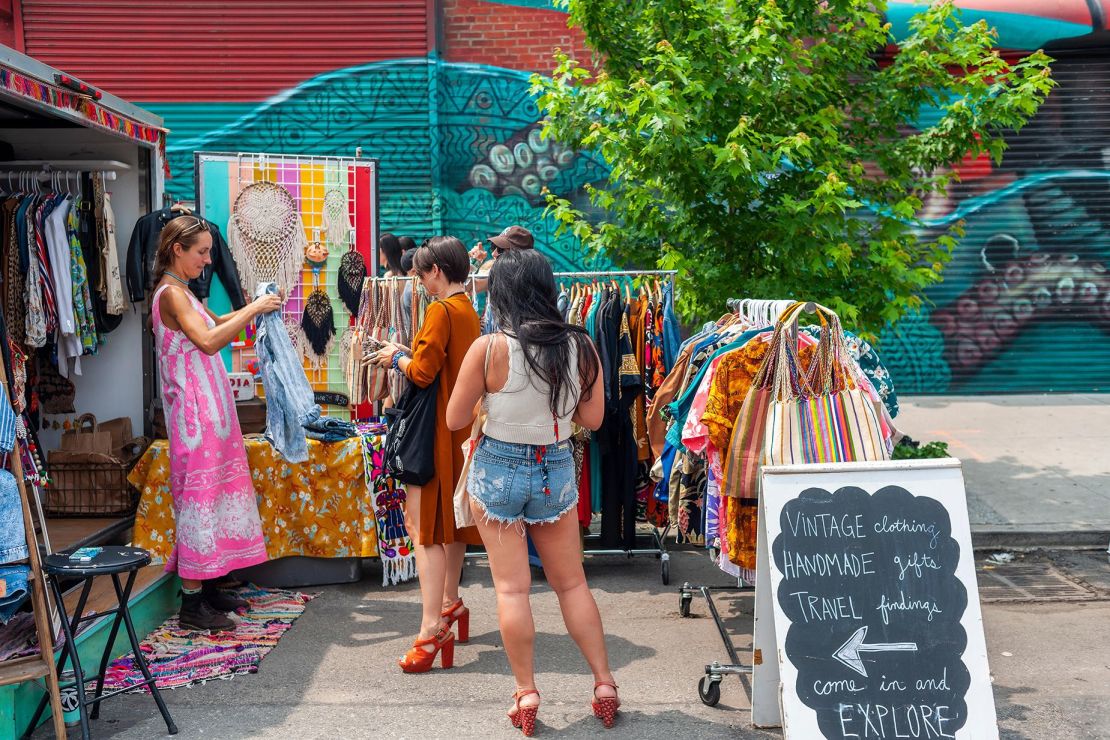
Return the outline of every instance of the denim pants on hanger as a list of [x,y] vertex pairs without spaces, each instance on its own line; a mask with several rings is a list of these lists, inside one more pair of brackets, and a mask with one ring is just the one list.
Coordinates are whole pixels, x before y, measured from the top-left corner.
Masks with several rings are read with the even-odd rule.
[[[255,340],[255,351],[266,397],[267,415],[266,437],[281,456],[290,464],[308,461],[308,447],[304,426],[318,419],[322,409],[314,402],[314,394],[305,374],[301,360],[294,350],[280,311],[276,311],[260,316],[257,321],[258,329]],[[258,285],[257,297],[266,293],[277,294],[277,288],[271,282]]]
[[29,557],[25,531],[22,505],[15,478],[7,470],[0,470],[0,565]]

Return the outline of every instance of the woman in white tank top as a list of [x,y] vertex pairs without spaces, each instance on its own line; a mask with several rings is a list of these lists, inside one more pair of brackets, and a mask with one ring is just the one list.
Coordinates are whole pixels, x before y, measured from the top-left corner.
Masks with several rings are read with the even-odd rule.
[[[577,517],[578,485],[569,441],[572,423],[596,431],[604,418],[604,391],[598,356],[591,340],[580,328],[566,324],[557,308],[557,290],[550,264],[539,251],[506,251],[492,266],[489,278],[489,301],[502,332],[476,340],[464,360],[447,409],[447,424],[452,430],[471,426],[480,401],[489,413],[467,482],[471,504],[489,559],[497,595],[500,628],[516,684],[509,720],[527,735],[533,734],[540,699],[535,684],[533,660],[535,632],[529,601],[531,574],[524,534],[526,529],[542,559],[547,580],[557,595],[567,629],[581,649],[594,675],[593,712],[608,727],[612,726],[619,703],[614,678],[610,670],[600,614],[585,579]],[[505,536],[507,530],[514,531],[521,536]]]

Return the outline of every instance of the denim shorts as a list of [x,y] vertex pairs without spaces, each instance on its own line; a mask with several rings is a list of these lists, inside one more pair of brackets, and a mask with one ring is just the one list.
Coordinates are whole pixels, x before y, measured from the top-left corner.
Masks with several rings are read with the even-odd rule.
[[527,524],[553,523],[578,504],[578,485],[570,442],[546,447],[543,456],[538,456],[541,448],[533,445],[509,443],[483,436],[474,454],[467,482],[469,494],[490,520],[511,525],[521,521]]

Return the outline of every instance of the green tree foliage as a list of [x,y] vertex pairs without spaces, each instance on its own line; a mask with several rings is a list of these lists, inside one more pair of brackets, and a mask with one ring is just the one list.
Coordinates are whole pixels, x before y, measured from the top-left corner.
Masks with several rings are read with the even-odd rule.
[[[951,168],[966,156],[1002,157],[1005,132],[1016,130],[1032,117],[1052,87],[1048,58],[1040,51],[1009,64],[994,47],[997,34],[984,23],[964,26],[951,2],[936,2],[912,19],[911,34],[895,50],[880,0],[568,0],[569,23],[581,29],[595,58],[576,61],[560,51],[552,78],[533,77],[533,90],[546,117],[545,133],[565,144],[601,155],[611,168],[608,182],[589,191],[591,202],[602,214],[588,217],[567,200],[549,195],[549,207],[563,226],[620,262],[677,269],[685,286],[679,307],[688,318],[720,315],[728,297],[816,299],[840,313],[846,324],[872,334],[921,304],[922,290],[939,280],[960,228],[921,239],[913,226],[928,194],[944,190],[955,176]],[[940,112],[929,126],[917,126],[921,110],[932,107]]]

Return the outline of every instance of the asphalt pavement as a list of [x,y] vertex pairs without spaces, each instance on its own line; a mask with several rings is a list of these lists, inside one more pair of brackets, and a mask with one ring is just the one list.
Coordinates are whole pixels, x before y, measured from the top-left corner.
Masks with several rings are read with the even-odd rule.
[[[496,626],[492,586],[487,565],[480,560],[469,566],[463,596],[472,609],[471,644],[456,647],[456,668],[422,675],[403,675],[393,661],[407,649],[420,616],[416,584],[382,589],[377,564],[371,564],[361,583],[325,587],[254,674],[164,693],[183,740],[194,738],[519,738],[504,716],[513,685]],[[738,677],[725,677],[718,706],[704,706],[696,689],[707,662],[728,660],[716,627],[700,597],[691,604],[691,618],[680,617],[677,585],[683,582],[724,584],[728,582],[701,551],[672,552],[672,585],[662,586],[654,558],[589,558],[588,575],[602,612],[615,671],[624,704],[616,727],[606,734],[588,708],[591,681],[584,662],[564,630],[554,594],[541,580],[532,587],[537,629],[537,681],[543,697],[538,738],[776,738],[780,731],[755,731],[750,724],[749,684]],[[1053,566],[1087,588],[1087,594],[1065,601],[1018,599],[982,605],[1001,736],[1009,740],[1069,740],[1110,737],[1110,705],[1105,698],[1110,679],[1110,569],[1104,552],[1068,553]],[[128,695],[105,703],[94,735],[138,740],[164,736],[166,730],[149,696]],[[742,657],[750,656],[753,595],[720,593],[714,599]]]

